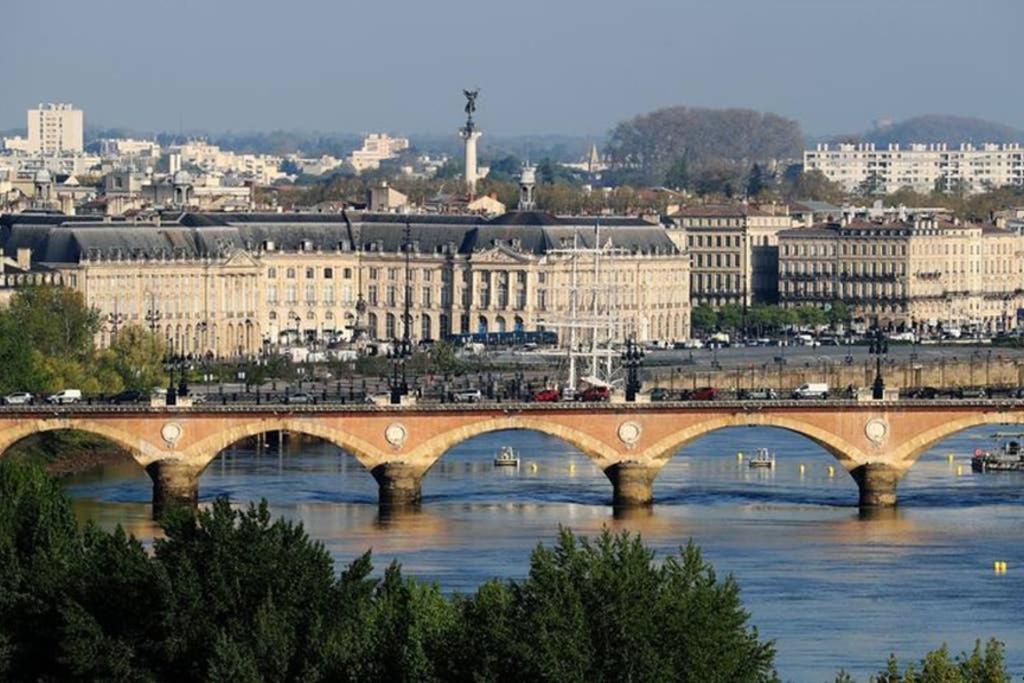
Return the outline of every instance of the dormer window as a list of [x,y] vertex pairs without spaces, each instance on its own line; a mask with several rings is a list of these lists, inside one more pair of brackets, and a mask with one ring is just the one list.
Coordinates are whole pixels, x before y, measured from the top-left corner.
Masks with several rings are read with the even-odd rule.
[[313,251],[314,248],[312,240],[303,240],[301,243],[301,250],[306,252]]
[[262,249],[267,252],[271,252],[275,251],[276,245],[272,240],[265,240],[262,244]]

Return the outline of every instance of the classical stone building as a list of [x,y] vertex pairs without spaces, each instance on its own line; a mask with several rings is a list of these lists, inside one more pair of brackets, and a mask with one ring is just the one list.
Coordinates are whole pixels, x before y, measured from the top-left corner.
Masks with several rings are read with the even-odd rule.
[[826,305],[838,299],[854,307],[855,317],[868,321],[879,319],[884,325],[917,330],[957,327],[995,332],[1015,328],[1018,308],[1024,307],[1024,238],[1017,233],[990,226],[922,218],[911,221],[857,221],[821,224],[779,233],[781,301],[786,305]]
[[778,301],[778,263],[777,232],[794,226],[787,207],[778,205],[711,205],[684,207],[671,216],[676,227],[669,229],[669,235],[678,246],[691,254],[690,271],[690,292],[694,304],[720,305]]
[[[346,338],[356,325],[378,340],[402,338],[405,300],[409,299],[409,335],[413,342],[463,333],[533,331],[569,311],[573,259],[581,288],[593,285],[592,256],[571,256],[571,247],[601,248],[599,285],[613,293],[617,337],[634,334],[641,340],[676,340],[689,336],[688,256],[674,245],[662,227],[636,219],[602,217],[600,233],[584,219],[561,218],[533,211],[508,213],[490,220],[480,216],[371,214],[367,213],[299,214],[191,213],[133,222],[31,214],[5,216],[0,222],[0,246],[50,268],[98,309],[105,324],[99,343],[106,344],[118,324],[149,325],[179,349],[222,356],[249,355],[282,344]],[[365,313],[356,313],[359,300],[365,302]]]

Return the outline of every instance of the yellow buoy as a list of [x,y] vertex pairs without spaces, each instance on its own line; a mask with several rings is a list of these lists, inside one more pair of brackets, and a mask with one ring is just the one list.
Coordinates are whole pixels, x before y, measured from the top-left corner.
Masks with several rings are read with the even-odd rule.
[[570,472],[574,472],[576,468],[576,467],[575,463],[570,463],[569,468],[569,470]]
[[536,472],[538,469],[538,465],[535,463],[530,463],[530,470],[534,472]]
[[828,466],[828,476],[833,478],[835,474],[835,470],[834,466],[829,465],[831,466]]
[[957,476],[962,476],[963,472],[963,467],[962,465],[958,465],[956,470]]
[[799,466],[799,471],[802,476],[805,472],[805,465],[801,464]]
[[993,568],[996,573],[1006,573],[1007,569],[1007,562],[1003,561],[995,561],[993,564]]
[[743,455],[742,451],[736,453],[738,462],[739,461],[742,461],[744,456]]
[[953,463],[955,457],[953,453],[949,453],[947,456],[947,460],[949,463]]
[[993,570],[996,574],[1000,572],[1001,564],[998,560],[993,563]]

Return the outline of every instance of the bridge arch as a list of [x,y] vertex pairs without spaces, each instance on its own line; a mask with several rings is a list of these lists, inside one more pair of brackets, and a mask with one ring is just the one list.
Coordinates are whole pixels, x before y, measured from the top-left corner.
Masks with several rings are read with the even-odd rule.
[[833,455],[843,467],[850,471],[868,462],[869,458],[859,449],[833,433],[802,421],[785,416],[760,413],[736,413],[731,415],[718,417],[703,421],[680,430],[660,440],[643,451],[642,458],[658,464],[659,468],[672,458],[683,446],[712,432],[731,427],[758,426],[777,427],[804,436]]
[[989,425],[1024,424],[1024,412],[1020,411],[1010,412],[980,412],[969,414],[959,418],[946,421],[935,427],[924,431],[901,445],[894,455],[893,460],[905,469],[909,469],[923,454],[945,439],[955,434],[973,427]]
[[603,442],[577,429],[539,417],[516,415],[504,415],[466,424],[447,431],[428,440],[416,447],[409,456],[410,461],[426,470],[455,446],[474,437],[493,432],[509,430],[530,430],[540,432],[560,439],[574,446],[603,469],[622,459],[614,449]]
[[388,458],[386,454],[365,441],[347,432],[329,427],[316,420],[289,418],[262,419],[224,429],[196,443],[181,454],[183,458],[197,464],[203,469],[222,452],[239,441],[272,431],[284,431],[318,438],[331,443],[351,454],[369,471]]
[[144,467],[159,456],[155,448],[136,436],[99,421],[73,418],[57,418],[55,419],[30,419],[19,422],[13,427],[0,431],[0,458],[4,455],[9,448],[27,437],[37,434],[54,431],[77,431],[103,437],[127,451],[137,463]]

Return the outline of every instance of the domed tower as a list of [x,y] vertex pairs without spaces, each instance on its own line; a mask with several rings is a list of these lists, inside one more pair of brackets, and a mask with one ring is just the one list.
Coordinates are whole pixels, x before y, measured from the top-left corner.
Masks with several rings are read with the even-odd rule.
[[173,190],[173,202],[175,206],[184,208],[188,206],[191,198],[192,188],[192,182],[191,175],[186,171],[180,170],[175,172],[172,178]]
[[34,199],[40,203],[46,203],[52,200],[53,194],[53,180],[49,171],[45,169],[41,169],[34,174]]
[[536,180],[536,167],[526,163],[522,168],[519,186],[520,191],[518,209],[520,211],[534,211],[536,208],[534,196],[534,192]]

